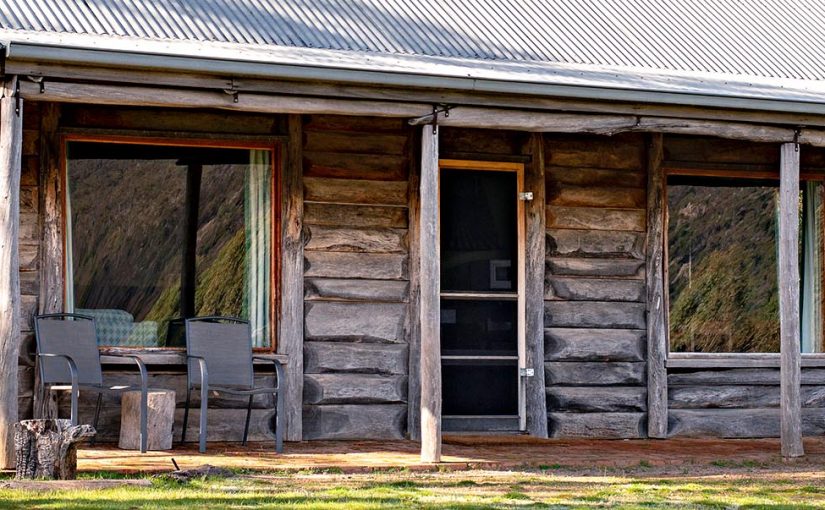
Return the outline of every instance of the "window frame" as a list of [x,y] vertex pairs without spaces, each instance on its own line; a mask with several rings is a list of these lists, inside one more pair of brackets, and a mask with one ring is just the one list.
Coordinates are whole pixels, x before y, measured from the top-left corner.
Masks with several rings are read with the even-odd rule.
[[[65,309],[67,287],[75,283],[67,281],[66,255],[67,251],[68,200],[68,144],[73,142],[106,143],[176,147],[196,147],[220,149],[265,150],[270,152],[271,175],[270,192],[272,193],[270,267],[270,343],[268,347],[254,347],[253,352],[257,354],[275,354],[278,346],[280,329],[278,321],[281,304],[281,261],[282,199],[283,137],[271,136],[243,136],[239,137],[192,133],[180,134],[149,134],[72,132],[67,130],[58,135],[60,172],[60,188],[61,246],[61,265],[62,297]],[[124,353],[142,355],[143,361],[161,364],[182,363],[186,347],[99,346],[100,355]]]
[[[731,352],[721,353],[671,352],[670,323],[669,226],[670,216],[668,194],[668,178],[672,176],[699,177],[735,180],[779,180],[779,170],[772,172],[756,171],[703,169],[676,167],[665,165],[662,169],[664,176],[662,185],[663,203],[663,285],[666,355],[666,368],[780,368],[780,353],[741,353]],[[821,353],[801,353],[801,367],[825,367],[825,344]],[[800,183],[811,181],[821,181],[825,186],[825,174],[800,172]],[[823,297],[823,308],[825,308],[825,297]],[[823,270],[823,280],[825,280],[825,270]]]

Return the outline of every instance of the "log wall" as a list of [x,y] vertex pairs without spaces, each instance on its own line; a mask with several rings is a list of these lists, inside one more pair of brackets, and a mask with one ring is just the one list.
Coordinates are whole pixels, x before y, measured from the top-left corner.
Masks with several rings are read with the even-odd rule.
[[309,116],[304,118],[303,145],[304,192],[304,287],[305,291],[303,425],[304,439],[395,439],[404,437],[407,429],[408,367],[410,320],[409,313],[409,172],[412,159],[412,131],[402,119],[388,119],[324,116]]
[[19,242],[21,308],[21,341],[18,365],[18,411],[20,419],[32,418],[34,388],[35,358],[34,354],[35,348],[32,317],[37,313],[40,275],[39,270],[40,222],[39,185],[41,142],[40,133],[43,107],[37,103],[27,103],[24,110],[23,125],[23,137],[20,200],[20,219]]
[[583,135],[545,135],[547,218],[545,272],[545,375],[550,437],[632,438],[645,436],[646,386],[645,357],[646,322],[645,311],[645,258],[646,186],[644,137],[636,134],[610,137]]

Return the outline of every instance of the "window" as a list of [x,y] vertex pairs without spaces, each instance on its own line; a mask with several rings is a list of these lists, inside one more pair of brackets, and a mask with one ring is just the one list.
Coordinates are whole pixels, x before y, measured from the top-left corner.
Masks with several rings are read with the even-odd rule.
[[66,145],[66,310],[96,317],[99,343],[103,346],[152,347],[183,347],[183,319],[191,316],[222,315],[240,317],[251,321],[254,348],[270,348],[272,343],[273,251],[272,237],[274,196],[273,153],[271,149],[225,148],[100,142],[73,140]]
[[[777,283],[778,183],[773,181],[669,176],[668,181],[668,262],[670,345],[673,352],[739,353],[779,353],[779,300]],[[822,340],[822,185],[817,182],[802,182],[800,188],[800,212],[801,342],[803,352],[822,352]]]

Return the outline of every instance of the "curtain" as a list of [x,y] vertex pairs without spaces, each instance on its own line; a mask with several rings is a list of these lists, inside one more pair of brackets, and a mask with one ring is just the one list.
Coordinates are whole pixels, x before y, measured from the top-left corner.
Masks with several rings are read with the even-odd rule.
[[271,243],[272,221],[270,212],[272,207],[271,196],[271,187],[272,177],[271,173],[270,152],[263,150],[251,150],[250,155],[250,164],[245,177],[245,244],[246,248],[245,265],[245,288],[244,311],[250,322],[252,334],[253,347],[268,347],[270,343],[271,257]]
[[802,352],[822,352],[822,252],[821,248],[822,242],[821,234],[823,226],[822,221],[822,184],[815,182],[804,183],[802,225],[801,223],[802,241],[802,253],[801,276],[802,280],[801,313],[801,344]]
[[72,215],[70,185],[68,177],[68,169],[65,181],[66,185],[65,196],[66,196],[65,203],[65,239],[64,262],[64,272],[65,276],[64,281],[64,311],[67,313],[74,313],[75,307],[73,263],[72,220]]

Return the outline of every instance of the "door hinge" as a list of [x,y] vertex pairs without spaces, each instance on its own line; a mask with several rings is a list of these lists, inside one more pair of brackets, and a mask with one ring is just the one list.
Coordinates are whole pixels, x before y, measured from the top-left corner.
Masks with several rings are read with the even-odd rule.
[[520,368],[519,371],[519,375],[523,377],[534,377],[536,371],[532,368]]
[[533,192],[519,192],[518,195],[519,200],[524,201],[532,201],[533,199]]

